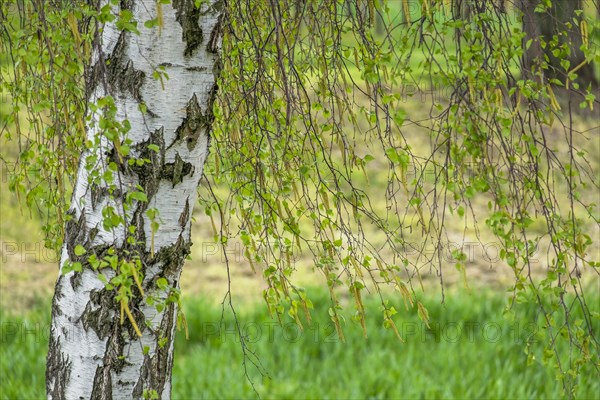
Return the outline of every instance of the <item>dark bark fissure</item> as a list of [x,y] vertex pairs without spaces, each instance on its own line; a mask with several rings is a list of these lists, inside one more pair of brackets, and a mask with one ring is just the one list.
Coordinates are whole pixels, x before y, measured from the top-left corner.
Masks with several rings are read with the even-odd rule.
[[74,289],[72,290],[76,290],[79,285],[81,285],[82,281],[81,272],[74,272],[70,279],[71,287]]
[[94,388],[91,395],[91,400],[108,400],[112,399],[112,381],[110,372],[110,368],[107,366],[98,366],[95,375],[93,383]]
[[91,399],[104,400],[112,399],[112,380],[111,371],[120,372],[126,362],[124,358],[122,358],[125,341],[122,331],[123,327],[117,317],[113,317],[111,323],[109,338],[103,359],[102,365],[97,367],[92,390]]
[[[153,197],[158,190],[161,172],[164,165],[165,152],[164,131],[162,127],[151,133],[147,141],[135,145],[134,150],[139,154],[139,158],[151,161],[141,166],[134,164],[131,168],[134,173],[138,176],[139,182],[148,198]],[[151,145],[158,147],[158,152],[157,152],[148,147]]]
[[[124,94],[129,93],[139,103],[143,103],[143,99],[141,95],[140,90],[146,79],[146,75],[143,71],[135,69],[133,63],[126,55],[128,35],[132,33],[122,31],[119,36],[115,45],[110,55],[106,56],[103,54],[101,48],[97,50],[100,55],[99,60],[91,69],[86,81],[87,93],[92,93],[99,83],[104,83],[109,93],[119,93]],[[146,111],[151,115],[156,115],[149,110]]]
[[122,10],[130,10],[130,12],[133,8],[133,4],[134,0],[121,0],[120,2],[120,6]]
[[202,113],[201,107],[198,102],[196,95],[194,94],[188,103],[186,109],[186,116],[183,122],[176,131],[176,138],[174,143],[181,140],[185,140],[188,150],[191,151],[196,147],[198,139],[203,132],[207,132],[211,128],[214,117],[213,117],[211,112],[207,112],[206,115]]
[[174,302],[167,307],[160,326],[157,333],[159,339],[166,338],[166,344],[158,347],[155,354],[151,356],[145,355],[141,371],[140,377],[133,390],[133,396],[137,398],[141,396],[144,388],[153,388],[158,391],[159,398],[162,398],[162,393],[166,382],[171,379],[171,374],[165,374],[164,371],[171,371],[173,364],[173,358],[169,351],[170,345],[174,339],[176,309],[177,305]]
[[116,310],[114,298],[112,293],[108,293],[104,290],[100,291],[92,290],[90,294],[90,300],[87,304],[85,310],[81,316],[82,325],[86,331],[93,330],[101,340],[108,336],[111,332],[113,327],[113,320]]
[[207,67],[201,66],[193,66],[189,67],[185,67],[186,71],[197,72],[202,72],[207,71]]
[[134,99],[140,103],[143,102],[142,97],[140,93],[140,89],[144,82],[145,78],[145,72],[134,69],[133,62],[126,56],[127,36],[130,34],[122,31],[111,55],[107,61],[107,80],[112,87],[114,93],[130,93]]
[[186,240],[180,235],[178,238],[177,242],[170,246],[163,248],[156,253],[154,258],[150,259],[152,263],[160,263],[163,267],[163,272],[152,279],[153,282],[162,276],[168,279],[172,287],[178,287],[178,283],[173,280],[178,278],[182,266],[187,256],[190,254],[191,242]]
[[184,56],[191,56],[196,49],[200,46],[203,40],[203,33],[201,28],[199,25],[199,21],[202,15],[200,9],[195,6],[195,0],[173,0],[172,4],[176,12],[176,19],[181,26],[183,31],[182,38],[186,45]]
[[[140,185],[149,200],[153,198],[158,191],[162,170],[164,167],[165,148],[164,137],[164,127],[150,133],[150,136],[147,141],[134,145],[135,151],[140,159],[145,159],[151,161],[141,166],[134,164],[131,166],[131,170],[137,177]],[[149,203],[139,202],[132,216],[132,222],[137,228],[135,233],[137,242],[146,243],[146,236],[144,226],[144,215],[147,209]],[[151,149],[150,145],[158,147],[158,152]]]
[[90,186],[91,196],[91,205],[92,209],[96,209],[99,204],[109,195],[108,190],[109,189],[105,187],[101,187],[97,184],[93,182]]
[[74,218],[75,213],[73,209],[72,209],[67,212],[69,218],[65,225],[65,242],[70,261],[71,260],[75,260],[78,258],[75,253],[74,250],[77,244],[83,245],[87,242],[86,233],[86,222],[85,213],[82,213],[78,219]]
[[50,350],[48,354],[46,365],[46,382],[53,384],[52,389],[48,394],[54,399],[60,399],[64,398],[64,394],[71,375],[71,361],[63,355],[62,349],[60,341],[55,339],[55,337],[51,332],[50,336],[49,345]]
[[171,182],[173,188],[178,184],[182,182],[184,176],[188,175],[193,174],[194,170],[194,166],[190,163],[185,161],[180,157],[179,153],[176,153],[174,162],[170,163],[166,163],[162,169],[161,178],[167,180]]
[[186,202],[184,210],[180,216],[178,221],[181,227],[183,229],[189,220],[190,214],[190,208],[189,199],[190,198],[186,199]]
[[206,49],[208,53],[214,54],[218,54],[219,49],[218,46],[222,33],[221,25],[222,21],[220,17],[210,34],[210,37],[208,41]]
[[[65,223],[65,240],[67,252],[71,261],[84,261],[82,258],[77,256],[74,251],[75,247],[79,244],[85,246],[87,242],[86,233],[86,221],[84,212],[81,214],[79,219],[75,220],[73,217],[75,211],[71,210],[67,213],[71,218]],[[75,272],[70,279],[70,283],[73,290],[77,290],[77,288],[81,283],[81,272]],[[57,289],[54,293],[60,293]]]
[[62,284],[63,276],[59,276],[55,285],[55,292],[54,297],[51,308],[51,313],[53,317],[57,317],[62,315],[63,314],[61,309],[60,309],[58,305],[63,296],[59,289]]

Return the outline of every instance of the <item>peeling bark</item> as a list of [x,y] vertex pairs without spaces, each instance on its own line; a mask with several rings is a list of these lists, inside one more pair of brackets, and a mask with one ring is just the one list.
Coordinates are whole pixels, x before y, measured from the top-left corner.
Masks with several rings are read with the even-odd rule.
[[[132,289],[134,296],[129,302],[130,312],[141,332],[140,338],[128,318],[121,322],[120,303],[115,300],[115,293],[97,278],[100,272],[110,281],[116,273],[109,266],[94,272],[89,261],[90,256],[102,259],[110,254],[124,259],[133,253],[141,259],[142,286],[146,294],[165,299],[168,294],[157,289],[157,279],[164,278],[172,288],[178,288],[182,267],[190,249],[190,221],[197,188],[208,151],[210,131],[213,119],[212,107],[216,90],[215,82],[220,48],[220,7],[209,1],[197,9],[193,0],[175,0],[172,6],[162,5],[164,25],[161,34],[138,23],[140,35],[119,31],[113,22],[105,24],[97,41],[86,82],[90,103],[110,94],[115,100],[117,120],[129,119],[130,154],[125,158],[117,154],[112,141],[106,139],[98,126],[98,117],[93,115],[87,128],[88,140],[100,139],[101,148],[90,150],[82,155],[60,261],[62,271],[67,262],[81,262],[82,271],[58,275],[52,307],[52,322],[46,374],[48,399],[96,399],[141,398],[146,390],[156,391],[161,399],[170,398],[173,345],[178,310],[176,303],[169,303],[161,312],[147,302],[136,286]],[[156,0],[123,0],[112,11],[130,10],[138,22],[153,19],[156,14]],[[135,227],[134,241],[127,240],[127,230],[123,226],[108,230],[103,225],[103,211],[107,206],[116,210],[126,222],[126,227]],[[90,181],[91,171],[105,172],[110,162],[117,164],[119,189],[114,191],[102,180]],[[125,196],[141,186],[149,202],[137,202],[125,213],[123,208]],[[151,208],[159,210],[160,228],[152,234],[151,221],[145,212]],[[163,83],[150,77],[159,64],[171,78]],[[143,165],[129,164],[136,159],[150,160]],[[85,254],[77,256],[75,248],[79,245],[85,249]],[[88,156],[96,156],[96,164],[88,165]],[[147,106],[144,113],[139,107],[142,102]]]

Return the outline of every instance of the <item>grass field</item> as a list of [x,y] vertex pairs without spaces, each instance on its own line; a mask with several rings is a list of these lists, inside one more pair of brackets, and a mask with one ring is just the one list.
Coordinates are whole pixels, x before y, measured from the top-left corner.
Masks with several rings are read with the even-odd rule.
[[[290,320],[279,324],[269,316],[264,305],[246,308],[239,320],[250,350],[254,352],[268,376],[261,376],[248,360],[248,372],[261,398],[301,399],[368,398],[377,399],[408,398],[562,398],[560,383],[555,380],[553,366],[544,365],[538,327],[533,323],[536,309],[520,309],[519,318],[510,322],[502,316],[507,300],[500,294],[451,296],[442,306],[437,298],[425,300],[432,321],[429,329],[414,316],[414,312],[403,312],[397,326],[405,342],[400,342],[391,331],[380,326],[378,305],[371,300],[368,305],[368,339],[363,338],[360,327],[347,318],[345,326],[346,344],[340,341],[327,317],[328,298],[317,290],[312,290],[315,306],[313,324],[302,331]],[[221,309],[211,300],[196,298],[185,303],[190,335],[188,341],[182,331],[177,336],[173,381],[173,399],[255,398],[250,382],[244,377],[243,355],[232,315],[227,309],[222,319]],[[31,399],[44,397],[44,378],[49,303],[40,300],[25,316],[11,316],[4,310],[0,346],[3,356],[0,360],[1,399]],[[595,371],[588,371],[581,376],[576,398],[600,399],[600,381]],[[528,339],[536,358],[529,366],[524,349]]]

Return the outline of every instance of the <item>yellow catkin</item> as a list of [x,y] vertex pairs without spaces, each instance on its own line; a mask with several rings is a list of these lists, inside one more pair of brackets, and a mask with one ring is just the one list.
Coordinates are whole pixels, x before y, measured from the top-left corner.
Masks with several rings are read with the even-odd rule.
[[406,21],[409,22],[411,21],[411,18],[409,4],[409,0],[403,0],[403,9]]
[[394,321],[390,318],[387,318],[387,322],[391,325],[390,326],[393,330],[396,336],[399,340],[400,342],[404,343],[404,341],[401,336]]
[[154,229],[152,229],[151,236],[151,257],[154,258],[155,253],[154,248],[155,250],[155,233]]
[[140,330],[137,324],[132,315],[128,305],[123,299],[121,302],[122,307],[124,310],[136,333],[138,337],[142,337],[141,331]]
[[554,110],[559,111],[561,108],[556,98],[550,85],[547,85],[547,87],[551,105]]
[[142,297],[146,296],[145,295],[137,270],[134,265],[133,267],[132,265],[132,275],[137,286],[139,290]]
[[496,88],[495,90],[496,98],[496,104],[498,109],[502,109],[504,105],[503,102],[503,98],[502,91],[500,88]]
[[582,40],[583,44],[587,47],[589,45],[588,38],[588,28],[587,23],[585,20],[581,20],[583,21],[580,21],[580,28]]
[[162,29],[164,25],[163,15],[162,8],[162,3],[159,1],[161,0],[157,0],[156,6],[157,12],[157,17],[159,36],[162,32]]
[[76,41],[76,51],[79,51],[79,46],[81,42],[81,38],[78,27],[77,26],[77,22],[75,17],[73,13],[69,13],[67,17],[67,23]]
[[124,301],[121,301],[120,304],[120,324],[122,325],[124,322]]

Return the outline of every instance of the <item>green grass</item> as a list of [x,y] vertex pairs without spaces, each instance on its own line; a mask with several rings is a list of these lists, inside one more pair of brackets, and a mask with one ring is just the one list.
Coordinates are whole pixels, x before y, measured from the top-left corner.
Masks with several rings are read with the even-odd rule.
[[[368,320],[368,340],[362,337],[361,329],[348,318],[345,327],[346,343],[341,343],[326,315],[327,297],[317,291],[311,295],[318,308],[313,312],[314,322],[302,332],[292,323],[286,320],[281,327],[273,321],[262,304],[241,313],[240,321],[253,350],[270,377],[262,377],[249,365],[249,372],[262,398],[562,398],[560,383],[556,381],[553,368],[538,361],[529,366],[523,350],[526,338],[535,330],[530,323],[535,315],[535,309],[526,307],[518,311],[519,318],[510,323],[501,316],[506,301],[498,294],[470,296],[462,294],[449,298],[444,306],[434,299],[424,300],[431,317],[431,329],[426,328],[411,312],[401,311],[396,321],[405,343],[399,342],[391,331],[383,328],[377,319],[380,314],[378,305],[372,301],[367,304]],[[181,332],[177,335],[173,383],[173,399],[214,398],[255,398],[251,385],[244,376],[243,357],[231,314],[226,312],[221,322],[221,310],[207,300],[189,298],[185,305],[190,332],[188,341]],[[24,317],[3,318],[0,348],[2,355],[0,362],[1,398],[44,398],[44,368],[47,343],[48,305],[41,302]],[[600,398],[600,382],[597,371],[586,371],[576,393],[578,398]],[[543,346],[534,343],[532,349],[538,354]]]

